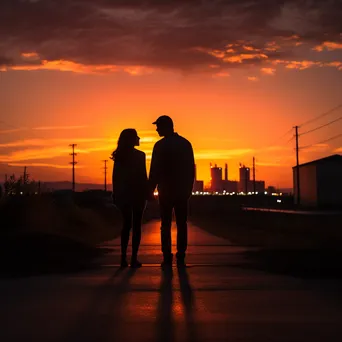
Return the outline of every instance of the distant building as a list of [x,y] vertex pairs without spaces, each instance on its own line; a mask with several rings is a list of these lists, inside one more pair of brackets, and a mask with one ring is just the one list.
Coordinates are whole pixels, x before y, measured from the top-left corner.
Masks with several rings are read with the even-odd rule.
[[267,190],[268,194],[276,193],[277,191],[275,187],[273,186],[268,186],[266,192]]
[[228,165],[226,162],[225,167],[225,175],[224,180],[227,181],[228,181]]
[[195,180],[194,183],[193,188],[193,192],[203,192],[204,190],[204,181],[199,180]]
[[240,165],[239,172],[239,177],[240,175],[238,186],[238,192],[248,193],[251,192],[256,192],[261,193],[265,191],[265,181],[258,180],[254,181],[250,179],[250,168],[245,166],[246,165]]
[[[262,193],[266,192],[265,191],[265,181],[256,181],[255,184],[255,192]],[[252,181],[252,188],[253,190],[251,191],[254,191],[254,185]]]
[[247,192],[254,192],[254,187],[256,192],[261,193],[265,191],[265,181],[255,181],[255,185],[250,179],[250,168],[240,164],[239,174],[240,178],[239,181],[232,181],[228,179],[228,165],[226,162],[224,170],[224,179],[222,179],[222,175],[223,171],[221,167],[218,167],[215,163],[215,167],[210,164],[211,180],[210,187],[209,191],[214,192],[223,193],[224,191],[230,193]]
[[223,180],[222,183],[222,187],[223,191],[225,191],[231,193],[235,192],[236,194],[238,191],[238,182],[236,181]]
[[221,167],[217,167],[217,165],[213,166],[215,167],[211,167],[211,191],[214,192],[221,192],[223,191],[222,184],[222,169]]
[[244,165],[241,165],[240,163],[239,174],[239,180],[238,191],[246,193],[247,192],[252,191],[250,187],[250,168],[249,168]]
[[[342,206],[342,155],[331,155],[331,156],[299,165],[299,180],[300,200],[300,204],[307,206],[337,207]],[[295,202],[297,199],[297,169],[296,165],[293,169],[294,192]]]
[[197,180],[197,167],[195,164],[195,178],[193,186],[193,192],[203,192],[204,190],[204,181],[200,180]]

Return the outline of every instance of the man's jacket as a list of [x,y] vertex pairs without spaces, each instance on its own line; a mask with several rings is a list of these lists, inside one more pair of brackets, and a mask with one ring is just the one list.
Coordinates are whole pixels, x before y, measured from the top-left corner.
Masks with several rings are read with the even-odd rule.
[[176,133],[175,132],[172,136],[165,137],[156,143],[153,150],[152,157],[149,180],[152,191],[157,187],[160,196],[172,198],[189,198],[192,192],[195,175],[195,166],[193,150],[191,143],[187,140]]

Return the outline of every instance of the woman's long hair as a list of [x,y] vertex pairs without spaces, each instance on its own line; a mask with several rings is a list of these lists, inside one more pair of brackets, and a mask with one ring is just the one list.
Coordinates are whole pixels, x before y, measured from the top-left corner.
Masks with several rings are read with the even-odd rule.
[[134,149],[134,146],[136,146],[137,140],[138,134],[137,136],[137,131],[134,129],[126,129],[121,132],[121,133],[119,137],[117,146],[116,150],[112,153],[111,159],[115,161],[124,161],[127,156],[127,154]]

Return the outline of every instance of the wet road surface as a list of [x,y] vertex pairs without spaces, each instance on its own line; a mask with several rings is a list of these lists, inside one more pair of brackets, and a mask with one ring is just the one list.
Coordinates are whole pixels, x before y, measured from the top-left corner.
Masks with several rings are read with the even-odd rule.
[[335,281],[304,280],[283,276],[278,276],[237,267],[241,252],[245,248],[232,246],[229,241],[212,236],[194,226],[189,226],[189,254],[187,259],[189,267],[182,271],[174,267],[172,271],[164,272],[158,267],[161,260],[158,221],[144,226],[140,260],[145,263],[143,269],[118,271],[119,253],[119,240],[114,240],[103,245],[112,251],[102,260],[102,269],[64,276],[47,276],[16,279],[0,279],[0,341],[132,341],[311,341],[342,341],[342,317],[341,284]]

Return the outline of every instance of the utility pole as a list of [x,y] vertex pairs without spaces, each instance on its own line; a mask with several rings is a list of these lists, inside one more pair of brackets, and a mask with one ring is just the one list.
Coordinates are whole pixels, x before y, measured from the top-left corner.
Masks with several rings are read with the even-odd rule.
[[104,189],[106,193],[107,191],[107,171],[108,169],[107,164],[108,160],[103,160],[104,164]]
[[255,161],[255,157],[253,157],[253,191],[255,194],[256,190],[256,170]]
[[297,200],[297,204],[300,205],[300,186],[299,161],[299,137],[298,130],[299,126],[294,126],[295,130],[296,148],[296,184]]
[[29,174],[27,174],[27,168],[25,165],[24,169],[23,178],[23,184],[27,184],[28,182]]
[[77,153],[75,153],[75,147],[78,145],[76,144],[72,144],[68,145],[72,148],[72,153],[69,154],[72,156],[72,162],[70,163],[72,166],[72,191],[75,192],[75,165],[78,163],[75,160],[75,155],[76,157]]

